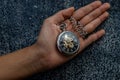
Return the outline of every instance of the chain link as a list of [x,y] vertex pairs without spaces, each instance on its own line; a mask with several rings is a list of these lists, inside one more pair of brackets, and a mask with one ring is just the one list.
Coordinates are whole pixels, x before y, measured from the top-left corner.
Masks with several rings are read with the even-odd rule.
[[85,27],[78,21],[76,21],[74,17],[72,17],[69,19],[72,24],[72,28],[77,32],[78,32],[81,37],[85,38],[85,37],[88,33],[85,31],[83,27]]
[[[74,17],[72,17],[69,19],[72,24],[72,28],[77,32],[78,32],[81,37],[85,38],[85,37],[88,33],[84,30],[84,26],[78,21],[76,21]],[[65,31],[67,27],[67,24],[63,22],[60,26],[60,30]]]
[[62,23],[60,26],[60,30],[65,31],[67,27],[67,24],[66,23]]

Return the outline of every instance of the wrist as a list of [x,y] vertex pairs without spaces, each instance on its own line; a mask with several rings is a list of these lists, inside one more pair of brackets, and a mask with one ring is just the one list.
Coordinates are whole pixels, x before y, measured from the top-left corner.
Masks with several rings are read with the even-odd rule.
[[[30,47],[31,53],[32,51],[32,56],[34,57],[33,60],[32,64],[31,62],[32,66],[33,67],[34,67],[33,71],[36,73],[37,72],[42,72],[46,70],[47,70],[48,66],[48,64],[47,64],[49,61],[48,55],[46,54],[47,52],[44,48],[37,43],[36,43],[31,46]],[[32,69],[32,68],[31,67],[31,69]]]

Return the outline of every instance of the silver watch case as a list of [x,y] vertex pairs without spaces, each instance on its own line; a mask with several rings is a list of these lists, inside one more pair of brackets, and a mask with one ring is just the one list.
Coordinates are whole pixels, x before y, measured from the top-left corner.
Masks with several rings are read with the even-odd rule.
[[80,47],[80,42],[76,35],[72,32],[70,31],[64,31],[58,36],[57,43],[58,50],[66,55],[72,55],[78,52],[78,51]]

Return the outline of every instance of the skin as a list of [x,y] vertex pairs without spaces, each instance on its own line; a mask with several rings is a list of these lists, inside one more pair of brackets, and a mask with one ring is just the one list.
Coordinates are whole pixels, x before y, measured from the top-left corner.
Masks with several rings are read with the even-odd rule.
[[79,55],[83,49],[84,49],[93,42],[97,40],[102,37],[105,33],[105,31],[106,30],[102,29],[99,31],[90,35],[89,36],[88,38],[84,39],[81,37],[75,32],[74,32],[72,28],[71,28],[72,26],[68,20],[66,20],[72,16],[77,20],[81,22],[84,26],[84,30],[88,32],[89,33],[93,32],[96,28],[97,27],[109,16],[109,13],[106,11],[110,8],[110,4],[108,3],[101,3],[100,1],[96,1],[94,2],[89,4],[75,11],[74,7],[69,8],[58,12],[52,16],[46,19],[43,24],[38,38],[36,42],[32,45],[23,49],[16,51],[7,55],[3,56],[0,57],[0,80],[20,80],[26,77],[34,74],[39,72],[43,72],[50,69],[54,68],[66,62],[76,56],[77,54],[70,56],[66,56],[61,54],[56,47],[56,43],[57,37],[60,33],[61,32],[58,25],[62,22],[66,22],[68,25],[67,30],[73,31],[77,36],[78,36],[81,43],[80,45],[80,49],[78,53]]

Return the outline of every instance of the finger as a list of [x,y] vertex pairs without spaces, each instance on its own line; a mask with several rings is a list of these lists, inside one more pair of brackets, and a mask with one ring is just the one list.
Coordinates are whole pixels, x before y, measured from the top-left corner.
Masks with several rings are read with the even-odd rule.
[[89,14],[80,20],[81,24],[85,25],[89,23],[90,22],[95,19],[103,13],[110,8],[110,4],[108,3],[104,3],[104,4]]
[[96,28],[97,27],[106,19],[108,18],[109,14],[108,12],[104,12],[103,14],[93,21],[85,26],[84,29],[87,33],[89,33],[93,32]]
[[91,35],[86,39],[84,41],[82,49],[83,49],[92,43],[100,38],[105,34],[105,29],[104,31],[103,29]]
[[65,9],[60,11],[54,15],[49,18],[49,20],[50,20],[56,24],[58,24],[62,22],[68,18],[70,18],[72,15],[74,11],[74,7],[70,7],[72,8]]
[[73,17],[77,20],[79,20],[86,15],[100,6],[101,6],[102,2],[101,4],[101,1],[95,1],[90,4],[86,5],[86,6],[81,8],[74,12]]

